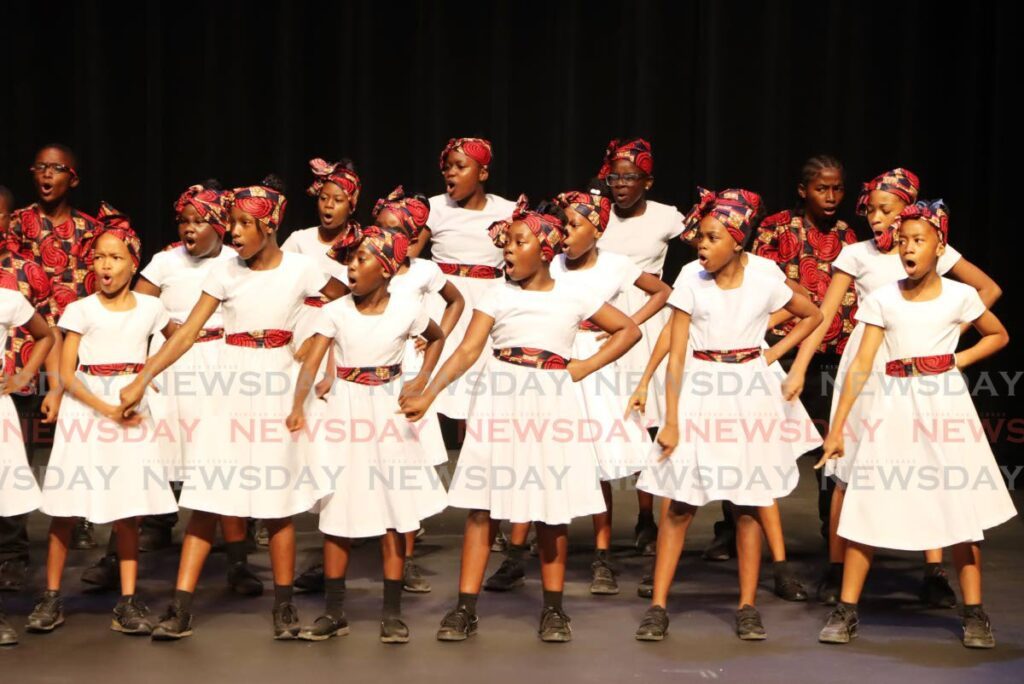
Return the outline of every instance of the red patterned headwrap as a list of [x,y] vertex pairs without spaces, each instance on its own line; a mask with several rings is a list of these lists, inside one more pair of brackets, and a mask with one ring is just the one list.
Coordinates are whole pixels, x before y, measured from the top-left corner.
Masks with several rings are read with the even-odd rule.
[[561,244],[563,237],[563,230],[562,223],[557,217],[529,210],[527,198],[525,194],[519,196],[513,215],[508,219],[492,223],[487,231],[496,247],[503,249],[508,243],[509,237],[509,231],[513,223],[524,222],[541,243],[542,256],[548,261],[552,260],[555,254],[561,251]]
[[414,197],[409,197],[405,195],[403,186],[399,185],[385,198],[378,199],[372,211],[372,215],[375,220],[383,210],[389,211],[400,221],[405,232],[410,241],[415,241],[422,229],[426,226],[430,211],[429,204]]
[[265,221],[272,230],[277,230],[283,221],[287,201],[286,196],[277,191],[263,186],[256,185],[236,189],[229,193],[226,199],[241,211],[249,214],[259,220]]
[[607,147],[603,163],[597,176],[603,180],[611,173],[613,163],[618,160],[625,160],[631,162],[647,175],[653,175],[653,164],[652,149],[650,143],[644,139],[638,138],[633,140],[623,141],[616,139],[611,140]]
[[102,234],[111,234],[124,242],[136,267],[140,265],[142,247],[140,239],[130,225],[128,216],[122,214],[108,203],[103,201],[96,216],[99,223],[95,230],[82,241],[81,253],[84,257],[87,266],[91,269],[96,242]]
[[722,223],[737,243],[744,246],[754,228],[753,221],[760,211],[762,204],[761,197],[756,193],[743,189],[727,189],[717,193],[698,186],[699,200],[690,210],[684,219],[684,230],[680,237],[685,241],[690,242],[696,237],[700,221],[706,216],[711,215]]
[[317,196],[327,182],[335,183],[340,187],[352,198],[361,189],[361,182],[359,176],[353,171],[344,167],[340,162],[330,163],[320,158],[316,158],[309,161],[315,179],[306,192],[311,196]]
[[611,210],[611,202],[609,198],[595,194],[576,191],[558,194],[555,201],[563,208],[571,208],[592,223],[597,230],[599,235],[606,229]]
[[451,138],[442,151],[440,157],[440,169],[444,171],[448,154],[453,151],[461,153],[476,161],[482,166],[488,166],[492,159],[492,146],[490,141],[482,138]]
[[923,220],[935,228],[943,245],[948,244],[949,222],[949,211],[947,206],[941,198],[936,200],[925,200],[919,201],[904,208],[893,223],[893,232],[898,231],[903,221],[910,220]]
[[408,253],[409,239],[403,232],[395,230],[386,230],[376,226],[369,226],[363,231],[361,236],[351,249],[356,250],[360,247],[366,247],[379,262],[388,274],[394,275],[404,262]]
[[349,221],[346,227],[345,233],[335,240],[327,252],[328,257],[343,265],[347,265],[351,250],[354,249],[362,238],[364,230],[358,222],[353,221]]
[[186,189],[179,197],[174,205],[175,212],[179,217],[187,206],[192,206],[202,218],[206,220],[222,238],[225,233],[229,223],[229,205],[227,193],[207,188],[200,184],[195,184]]
[[895,168],[877,176],[869,182],[863,184],[862,191],[856,206],[856,213],[861,216],[866,214],[870,193],[877,190],[887,192],[897,196],[905,203],[909,205],[916,201],[920,186],[919,178],[911,171],[901,168]]

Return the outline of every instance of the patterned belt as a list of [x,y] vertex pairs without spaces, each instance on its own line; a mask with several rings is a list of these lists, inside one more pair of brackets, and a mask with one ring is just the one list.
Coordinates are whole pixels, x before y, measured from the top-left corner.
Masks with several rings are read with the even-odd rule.
[[749,362],[761,356],[761,348],[750,348],[726,350],[694,350],[691,355],[697,359],[707,361],[736,364]]
[[888,361],[885,366],[886,375],[894,377],[910,377],[941,374],[951,370],[956,367],[954,354],[937,355],[907,358]]
[[326,298],[320,297],[308,297],[303,301],[304,305],[314,308],[322,308],[327,302]]
[[337,367],[337,377],[342,380],[358,384],[370,386],[379,386],[390,382],[398,378],[402,374],[401,364],[391,365],[392,366],[374,367]]
[[195,341],[198,343],[214,341],[216,340],[223,339],[225,333],[224,328],[205,328],[200,331]]
[[495,279],[502,278],[504,274],[503,269],[489,266],[439,262],[435,262],[441,271],[447,275],[480,279]]
[[106,377],[139,374],[142,370],[145,364],[127,363],[111,363],[107,364],[92,364],[88,365],[84,364],[79,366],[78,370],[89,375]]
[[293,335],[291,331],[276,329],[269,329],[230,334],[226,335],[226,344],[233,346],[252,348],[277,348],[285,346],[291,341]]
[[601,328],[592,322],[588,319],[580,323],[579,330],[583,331],[594,332],[605,332]]
[[552,352],[537,348],[517,347],[493,349],[494,357],[501,361],[513,364],[537,369],[552,370],[563,370],[567,367],[568,359]]

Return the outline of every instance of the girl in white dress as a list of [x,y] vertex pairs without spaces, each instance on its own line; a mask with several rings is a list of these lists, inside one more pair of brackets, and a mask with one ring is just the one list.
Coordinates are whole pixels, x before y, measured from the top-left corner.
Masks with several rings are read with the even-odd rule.
[[[562,642],[571,640],[570,620],[562,609],[568,524],[575,517],[604,512],[596,450],[578,434],[585,424],[585,410],[568,382],[577,382],[619,357],[640,338],[636,323],[592,293],[578,291],[552,279],[549,266],[561,244],[561,221],[550,214],[527,210],[526,197],[521,197],[511,218],[497,223],[489,231],[496,245],[504,250],[505,271],[510,281],[476,302],[473,317],[464,339],[421,396],[403,396],[402,409],[410,420],[419,420],[448,385],[474,365],[491,339],[494,353],[487,358],[485,381],[493,383],[471,401],[466,437],[449,493],[449,504],[469,510],[464,537],[458,603],[443,619],[436,638],[446,641],[462,641],[477,631],[476,604],[498,520],[536,523],[545,599],[538,633],[543,641]],[[589,319],[611,335],[601,349],[586,359],[570,361],[573,342],[580,322]]]
[[[866,216],[875,238],[845,246],[832,264],[832,278],[820,308],[826,322],[832,321],[851,283],[855,285],[858,301],[880,288],[904,277],[895,237],[894,221],[902,210],[916,201],[919,185],[918,177],[907,169],[897,168],[882,173],[864,186],[857,205],[857,213]],[[837,534],[844,500],[844,489],[852,459],[846,458],[827,463],[826,474],[834,478],[837,485],[831,500],[829,546],[830,566],[819,589],[820,595],[838,596],[845,550],[843,539]],[[985,306],[990,308],[1001,294],[1000,288],[987,274],[964,258],[951,245],[947,245],[936,266],[939,275],[953,277],[977,289]],[[937,548],[924,552],[925,567],[919,595],[924,603],[938,607],[954,607],[955,595],[942,568],[942,550]],[[796,397],[802,391],[808,366],[830,326],[824,323],[803,342],[790,370],[786,383],[787,397]],[[867,389],[854,404],[848,421],[857,436],[867,431],[870,403],[875,394],[872,375]],[[836,387],[841,387],[847,369],[851,364],[865,329],[864,324],[857,324],[854,329],[840,359],[836,375]],[[830,419],[834,419],[840,393],[833,391]],[[882,371],[884,358],[877,357],[875,370]]]
[[82,244],[82,255],[96,277],[97,293],[68,304],[58,323],[64,334],[59,371],[64,393],[57,420],[54,441],[43,485],[42,511],[53,518],[50,527],[46,574],[47,587],[28,619],[27,627],[30,632],[49,633],[65,622],[60,587],[75,516],[97,523],[114,523],[120,574],[121,596],[114,610],[111,629],[128,634],[150,634],[147,606],[135,596],[138,561],[138,517],[175,512],[177,507],[160,454],[154,443],[164,430],[145,409],[127,418],[119,408],[119,390],[140,376],[151,336],[166,331],[170,318],[158,298],[131,292],[130,285],[139,263],[141,243],[125,218],[104,202],[97,216],[101,223],[93,236]]
[[[795,293],[778,277],[744,266],[743,248],[756,224],[761,205],[760,197],[748,191],[731,189],[704,196],[694,210],[694,221],[699,215],[698,260],[703,269],[681,278],[668,302],[674,307],[668,368],[667,417],[657,439],[661,462],[644,470],[637,487],[672,500],[662,516],[656,554],[652,602],[635,635],[638,640],[662,640],[668,628],[667,598],[689,526],[700,505],[724,499],[735,504],[740,594],[735,618],[737,636],[748,641],[767,638],[755,603],[761,558],[762,532],[757,509],[791,493],[798,481],[797,457],[822,443],[813,425],[801,425],[788,415],[778,377],[768,368],[778,357],[795,346],[819,324],[821,314],[805,295]],[[761,349],[770,315],[783,308],[801,320],[789,334],[768,350]]]
[[[857,316],[864,329],[845,379],[819,467],[834,458],[853,459],[846,471],[848,485],[838,533],[846,542],[841,598],[818,638],[825,643],[847,643],[858,634],[857,605],[876,547],[906,550],[924,550],[951,546],[963,598],[963,645],[972,648],[993,648],[996,642],[981,602],[981,544],[986,530],[1014,517],[1016,512],[960,370],[995,353],[1007,345],[1010,338],[1001,322],[986,308],[975,288],[939,276],[938,270],[948,239],[948,214],[941,200],[906,206],[895,220],[899,257],[907,277],[878,287],[861,301]],[[882,374],[876,381],[877,393],[867,408],[877,427],[868,438],[845,440],[845,431],[858,432],[848,419],[869,375],[878,374],[877,357],[883,358]],[[981,340],[965,351],[955,352],[963,325],[972,325],[981,335]]]
[[275,639],[297,639],[300,623],[292,598],[295,556],[295,531],[291,516],[310,509],[320,497],[319,484],[313,475],[308,442],[290,437],[284,422],[291,409],[291,387],[299,368],[288,346],[293,336],[294,313],[306,298],[323,295],[332,300],[348,291],[338,280],[326,277],[308,256],[282,251],[276,240],[287,203],[279,180],[271,175],[259,185],[235,189],[231,196],[231,238],[237,257],[214,265],[204,282],[202,295],[187,318],[148,363],[138,379],[121,391],[121,409],[129,413],[139,402],[146,383],[187,353],[217,310],[222,307],[226,343],[219,361],[222,399],[208,420],[220,425],[217,467],[207,467],[190,479],[181,496],[181,506],[193,509],[193,519],[184,541],[174,600],[153,631],[153,639],[178,639],[192,634],[191,602],[201,569],[209,552],[219,515],[264,519],[270,533],[270,551],[275,593],[273,616]]
[[[404,535],[418,531],[422,520],[443,510],[447,504],[444,488],[414,426],[396,416],[399,407],[397,389],[406,343],[411,335],[423,335],[428,341],[422,372],[429,377],[437,361],[444,338],[439,327],[427,318],[421,300],[389,294],[388,284],[406,258],[409,241],[404,233],[373,227],[365,230],[359,243],[351,251],[347,269],[352,294],[327,305],[321,310],[309,353],[301,370],[288,429],[324,433],[323,427],[306,423],[304,407],[316,368],[332,344],[338,365],[332,370],[339,379],[326,399],[327,424],[336,423],[339,431],[328,430],[318,441],[320,462],[338,473],[320,507],[319,528],[324,534],[325,614],[300,632],[300,638],[317,641],[349,633],[342,603],[352,538],[381,537],[384,590],[380,637],[383,643],[406,643],[410,633],[400,614],[406,546]],[[372,438],[357,439],[354,434],[357,424],[372,429]],[[403,394],[423,385],[411,382],[402,389]],[[341,432],[347,423],[352,434]]]

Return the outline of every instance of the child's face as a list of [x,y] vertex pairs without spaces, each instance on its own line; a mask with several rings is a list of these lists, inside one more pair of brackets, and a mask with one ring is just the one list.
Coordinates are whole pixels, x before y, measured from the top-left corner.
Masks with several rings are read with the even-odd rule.
[[320,222],[323,227],[330,230],[340,229],[347,223],[358,199],[358,192],[352,197],[340,186],[332,182],[326,182],[317,197],[317,203]]
[[597,243],[598,237],[597,228],[587,219],[570,207],[565,208],[566,220],[565,226],[566,230],[566,236],[563,243],[563,249],[568,259],[573,260],[578,259],[594,248]]
[[831,168],[824,168],[806,185],[801,184],[798,188],[799,195],[804,201],[805,209],[814,221],[829,220],[834,218],[839,204],[843,201],[845,189],[842,175],[839,169]]
[[[67,194],[71,188],[77,187],[79,180],[71,173],[72,160],[60,150],[55,148],[44,148],[36,155],[32,171],[33,180],[38,196],[43,203],[52,204],[61,201]],[[35,167],[45,164],[45,169],[41,171]],[[58,172],[57,168],[64,168]]]
[[373,253],[362,244],[352,254],[347,266],[347,273],[349,281],[349,289],[355,294],[361,296],[368,294],[385,285],[388,278],[383,266]]
[[734,258],[741,253],[742,249],[722,223],[717,219],[711,216],[706,216],[700,221],[696,243],[699,264],[710,273],[714,273],[718,271]]
[[913,219],[902,221],[897,238],[900,257],[904,268],[910,280],[919,280],[935,270],[939,257],[945,252],[945,247],[939,237],[938,232],[932,225],[925,221]]
[[267,244],[273,231],[262,221],[258,220],[251,215],[235,207],[231,213],[231,245],[243,260],[248,260],[261,251]]
[[178,234],[189,255],[198,258],[204,258],[212,255],[223,242],[220,236],[210,223],[200,215],[198,211],[191,205],[187,205],[178,217]]
[[503,251],[506,275],[514,282],[518,282],[535,274],[541,267],[544,262],[540,240],[533,234],[528,225],[522,222],[514,222],[509,229],[509,240]]
[[629,209],[637,203],[653,185],[653,178],[646,174],[634,164],[627,160],[621,159],[613,162],[608,180],[608,184],[615,204],[621,209]]
[[[8,200],[4,196],[0,196],[0,238],[5,235],[10,230],[11,216],[14,207],[9,206]],[[5,249],[3,240],[0,239],[0,253]]]
[[876,189],[870,193],[865,216],[873,232],[876,239],[888,231],[895,219],[906,206],[904,202],[894,194]]
[[450,151],[447,156],[442,174],[446,184],[446,192],[453,201],[460,202],[470,197],[489,177],[488,169],[466,155],[456,151]]
[[93,270],[96,275],[98,288],[105,294],[111,295],[116,293],[128,286],[135,271],[135,266],[127,246],[121,239],[106,232],[97,239],[94,250],[93,265]]
[[408,235],[405,226],[399,218],[394,213],[386,208],[379,213],[374,222],[378,226],[387,230],[397,231],[402,233]]

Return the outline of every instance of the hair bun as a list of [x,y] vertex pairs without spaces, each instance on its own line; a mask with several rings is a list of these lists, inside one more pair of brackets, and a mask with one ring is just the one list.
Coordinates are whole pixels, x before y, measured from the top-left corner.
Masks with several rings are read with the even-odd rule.
[[281,194],[286,194],[285,185],[284,181],[278,176],[274,174],[269,174],[261,181],[260,185],[275,191]]

